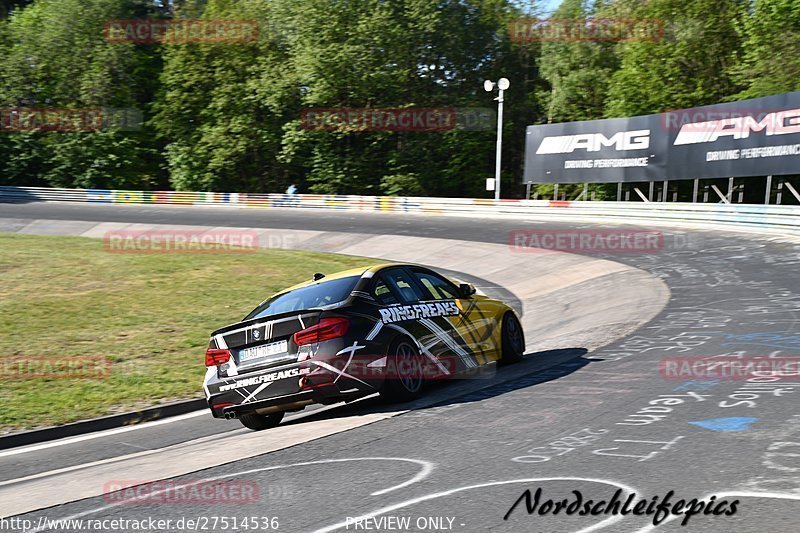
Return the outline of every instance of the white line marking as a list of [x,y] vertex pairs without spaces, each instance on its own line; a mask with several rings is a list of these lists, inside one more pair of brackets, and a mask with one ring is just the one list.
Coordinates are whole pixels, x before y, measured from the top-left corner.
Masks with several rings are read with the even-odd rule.
[[23,477],[0,482],[0,487],[42,478],[91,467],[131,459],[148,455],[162,451],[165,448],[148,450],[91,462],[39,473]]
[[0,457],[11,456],[75,443],[94,439],[102,437],[141,429],[145,429],[156,426],[206,415],[211,416],[210,412],[207,408],[198,411],[154,421],[131,425],[73,437],[49,442],[12,449],[0,452]]
[[[256,323],[233,330],[224,332],[219,334],[220,336],[224,335],[229,336],[236,333],[263,326],[268,326],[271,332],[274,324],[287,322],[297,320],[299,315],[294,316],[273,320],[261,322]],[[310,314],[312,313],[307,311],[302,314]]]
[[474,368],[478,365],[473,361],[471,356],[446,332],[434,322],[430,319],[421,319],[417,321],[427,327],[433,334],[458,355],[461,360],[467,368]]
[[382,329],[383,323],[382,321],[378,321],[370,332],[366,338],[367,341],[370,341],[374,339],[380,331]]
[[219,334],[214,337],[217,343],[217,345],[219,349],[228,349],[228,347],[223,335]]
[[346,363],[342,372],[334,379],[334,383],[337,383],[340,377],[344,374],[344,370],[348,369],[356,351],[362,348],[364,348],[367,346],[358,345],[358,341],[355,341],[352,346],[350,346],[339,351],[336,355],[340,355],[346,352],[349,352],[349,357]]
[[258,387],[248,396],[244,399],[242,403],[247,403],[259,393],[273,383],[275,382],[273,381],[271,382],[267,382],[263,383]]
[[[341,529],[358,520],[364,520],[399,509],[444,496],[449,496],[462,491],[501,485],[536,482],[541,481],[585,481],[618,487],[629,493],[637,493],[636,489],[614,481],[600,479],[576,477],[551,477],[547,478],[532,478],[490,482],[462,487],[418,497],[396,504],[385,507],[357,517],[349,517],[349,521],[342,522],[316,530],[312,533],[327,533]],[[580,530],[574,533],[588,533],[606,527],[623,519],[624,515],[612,516],[596,524]]]
[[[63,473],[126,460],[182,446],[193,445],[203,442],[215,440],[221,437],[229,436],[235,432],[244,432],[245,428],[238,427],[230,430],[190,440],[159,448],[109,458],[88,463],[79,464],[50,471],[42,472],[24,477],[0,482],[0,486],[4,486],[55,475]],[[344,405],[343,403],[320,406],[316,408],[299,413],[290,414],[284,418],[284,424],[290,422],[313,416]],[[377,396],[377,394],[373,394],[352,402],[351,405]]]
[[369,384],[345,372],[334,367],[323,361],[318,361],[310,360],[309,362],[314,364],[331,372],[338,374],[335,382],[339,377],[344,376],[348,378],[352,379],[364,384],[365,386],[369,387]]
[[[450,374],[447,368],[440,362],[439,358],[429,351],[428,347],[420,343],[418,339],[405,329],[395,324],[387,324],[387,327],[401,332],[408,336],[418,347],[423,354],[436,364],[439,369],[446,375]],[[431,347],[440,342],[433,334],[434,341]]]
[[[366,457],[359,458],[330,459],[259,468],[245,471],[224,474],[219,476],[203,479],[203,481],[208,482],[224,479],[230,479],[249,474],[293,467],[356,461],[399,461],[415,463],[422,466],[419,472],[405,482],[371,493],[370,496],[377,496],[403,488],[425,479],[435,469],[435,464],[428,461],[407,458],[393,457]],[[76,519],[129,503],[141,500],[145,500],[149,497],[156,497],[169,490],[196,485],[198,481],[194,480],[185,484],[172,486],[166,489],[149,493],[144,495],[113,503],[78,513],[62,518],[48,521],[54,523]],[[37,533],[48,529],[38,527],[27,531],[24,533]]]

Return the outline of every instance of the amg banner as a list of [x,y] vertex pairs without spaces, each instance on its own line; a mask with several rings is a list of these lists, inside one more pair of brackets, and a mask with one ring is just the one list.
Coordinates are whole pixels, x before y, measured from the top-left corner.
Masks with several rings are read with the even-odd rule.
[[800,174],[800,91],[767,97],[667,112],[656,115],[532,126],[527,127],[524,181],[538,183],[623,182]]

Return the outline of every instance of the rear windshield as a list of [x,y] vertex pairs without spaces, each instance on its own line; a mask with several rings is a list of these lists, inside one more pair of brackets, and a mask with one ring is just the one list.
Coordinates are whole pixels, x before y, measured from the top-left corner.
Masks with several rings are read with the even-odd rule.
[[341,302],[349,296],[360,278],[359,276],[353,276],[327,281],[323,281],[274,296],[260,305],[243,319],[248,320],[288,312],[305,310],[329,305]]

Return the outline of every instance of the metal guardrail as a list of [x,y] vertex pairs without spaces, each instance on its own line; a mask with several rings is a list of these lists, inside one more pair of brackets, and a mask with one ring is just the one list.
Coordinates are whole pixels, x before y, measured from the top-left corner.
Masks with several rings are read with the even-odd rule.
[[67,189],[2,186],[0,190],[0,200],[9,202],[44,201],[61,201],[118,204],[208,206],[242,208],[288,208],[333,209],[375,212],[393,212],[447,215],[507,217],[520,219],[545,217],[553,219],[563,217],[638,222],[644,221],[699,224],[714,223],[800,234],[800,206],[737,204],[671,203],[528,200],[507,200],[450,198],[358,196],[354,195],[306,195],[165,191],[142,191],[91,189]]

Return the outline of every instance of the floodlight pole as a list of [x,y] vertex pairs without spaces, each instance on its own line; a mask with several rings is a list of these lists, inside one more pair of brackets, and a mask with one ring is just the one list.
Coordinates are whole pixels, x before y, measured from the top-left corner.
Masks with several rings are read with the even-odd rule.
[[501,165],[502,143],[502,124],[504,95],[504,91],[509,88],[510,84],[508,78],[500,78],[497,83],[487,80],[484,81],[484,90],[491,93],[496,87],[499,93],[497,98],[498,104],[497,129],[496,154],[495,177],[495,200],[500,200],[500,194]]
[[497,99],[498,103],[497,141],[496,142],[496,157],[495,180],[495,200],[500,200],[500,189],[501,179],[500,181],[501,167],[502,141],[502,123],[503,115],[504,91],[501,87],[499,90],[499,95]]

